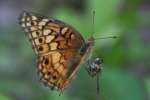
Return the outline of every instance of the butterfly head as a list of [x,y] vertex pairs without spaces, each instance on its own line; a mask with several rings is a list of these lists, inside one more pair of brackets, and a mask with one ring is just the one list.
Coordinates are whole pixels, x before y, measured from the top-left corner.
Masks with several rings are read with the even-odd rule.
[[88,44],[92,46],[94,45],[94,39],[95,41],[94,37],[90,37],[87,41],[87,45]]

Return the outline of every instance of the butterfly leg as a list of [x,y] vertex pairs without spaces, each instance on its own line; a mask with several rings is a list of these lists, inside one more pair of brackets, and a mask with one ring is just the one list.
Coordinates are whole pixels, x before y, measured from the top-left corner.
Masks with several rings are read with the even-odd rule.
[[102,72],[100,71],[104,68],[102,66],[103,60],[99,58],[95,58],[91,63],[89,59],[87,62],[88,66],[87,65],[86,70],[91,77],[95,77],[96,75],[96,82],[97,94],[101,93],[100,92],[99,81],[99,74]]
[[87,66],[85,68],[86,71],[88,72],[89,76],[92,76],[90,64],[91,64],[90,59],[88,59],[87,62]]

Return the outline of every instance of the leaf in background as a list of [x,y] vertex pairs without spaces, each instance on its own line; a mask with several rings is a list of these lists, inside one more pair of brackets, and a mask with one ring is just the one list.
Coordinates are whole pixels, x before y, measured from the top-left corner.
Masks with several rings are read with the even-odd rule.
[[91,0],[90,5],[90,7],[91,5],[90,10],[94,10],[96,11],[95,20],[95,31],[98,32],[102,32],[100,31],[105,29],[105,27],[107,27],[109,25],[113,24],[112,23],[116,18],[117,13],[117,9],[119,5],[120,1],[118,0],[106,0],[108,1],[104,0]]
[[13,100],[8,97],[1,94],[0,95],[0,100]]
[[55,18],[56,18],[64,22],[69,25],[70,25],[83,35],[83,36],[86,35],[85,29],[89,29],[86,27],[85,21],[83,16],[81,16],[75,12],[68,9],[63,9],[56,11],[55,16]]
[[48,100],[69,100],[67,96],[68,95],[64,95],[67,93],[64,93],[59,96],[59,92],[55,91],[50,91],[52,92],[49,92]]
[[145,81],[147,92],[148,97],[150,100],[150,78],[146,78]]
[[114,70],[106,69],[106,67],[102,76],[102,80],[101,85],[102,88],[101,93],[103,94],[101,94],[104,99],[105,100],[144,100],[144,91],[139,81],[141,81],[136,78],[136,77],[131,75],[128,73],[123,72],[120,70]]

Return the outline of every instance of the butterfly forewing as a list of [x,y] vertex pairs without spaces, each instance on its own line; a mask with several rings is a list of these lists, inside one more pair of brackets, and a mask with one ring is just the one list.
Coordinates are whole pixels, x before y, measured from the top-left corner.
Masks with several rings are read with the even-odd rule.
[[21,14],[20,23],[24,30],[28,36],[37,54],[41,54],[49,52],[49,51],[58,49],[58,50],[62,49],[75,48],[80,48],[83,43],[84,43],[84,39],[82,37],[79,33],[69,26],[60,21],[56,20],[52,18],[43,17],[39,15],[31,13],[29,13],[25,12]]
[[67,82],[71,82],[68,79],[69,75],[72,73],[73,69],[77,66],[80,61],[80,55],[78,55],[81,46],[85,44],[84,40],[80,34],[74,29],[70,26],[62,22],[52,18],[49,18],[45,17],[32,13],[23,12],[20,17],[20,23],[22,27],[27,35],[30,41],[35,52],[38,56],[38,69],[42,82],[49,86],[49,87],[56,88],[59,90],[63,90],[66,86]]

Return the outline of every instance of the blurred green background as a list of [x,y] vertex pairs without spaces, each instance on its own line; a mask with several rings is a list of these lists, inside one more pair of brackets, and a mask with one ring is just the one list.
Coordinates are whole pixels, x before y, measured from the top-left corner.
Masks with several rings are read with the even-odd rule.
[[[0,0],[0,100],[150,100],[150,33],[150,28],[147,26],[150,26],[150,9],[149,0]],[[95,18],[95,28],[94,37],[102,37],[115,35],[119,37],[116,39],[112,39],[96,40],[93,53],[93,57],[102,57],[104,61],[103,70],[100,76],[100,96],[97,96],[96,91],[96,80],[90,77],[85,70],[85,65],[82,65],[77,75],[76,79],[72,81],[68,89],[67,88],[61,97],[58,92],[52,91],[48,88],[44,87],[40,82],[37,74],[36,63],[36,57],[27,38],[24,34],[21,28],[18,23],[19,14],[24,10],[38,13],[45,16],[51,16],[58,19],[63,21],[71,25],[77,29],[82,35],[85,39],[89,38],[92,33],[92,26],[93,28],[92,19],[92,11],[95,10],[96,11]]]

